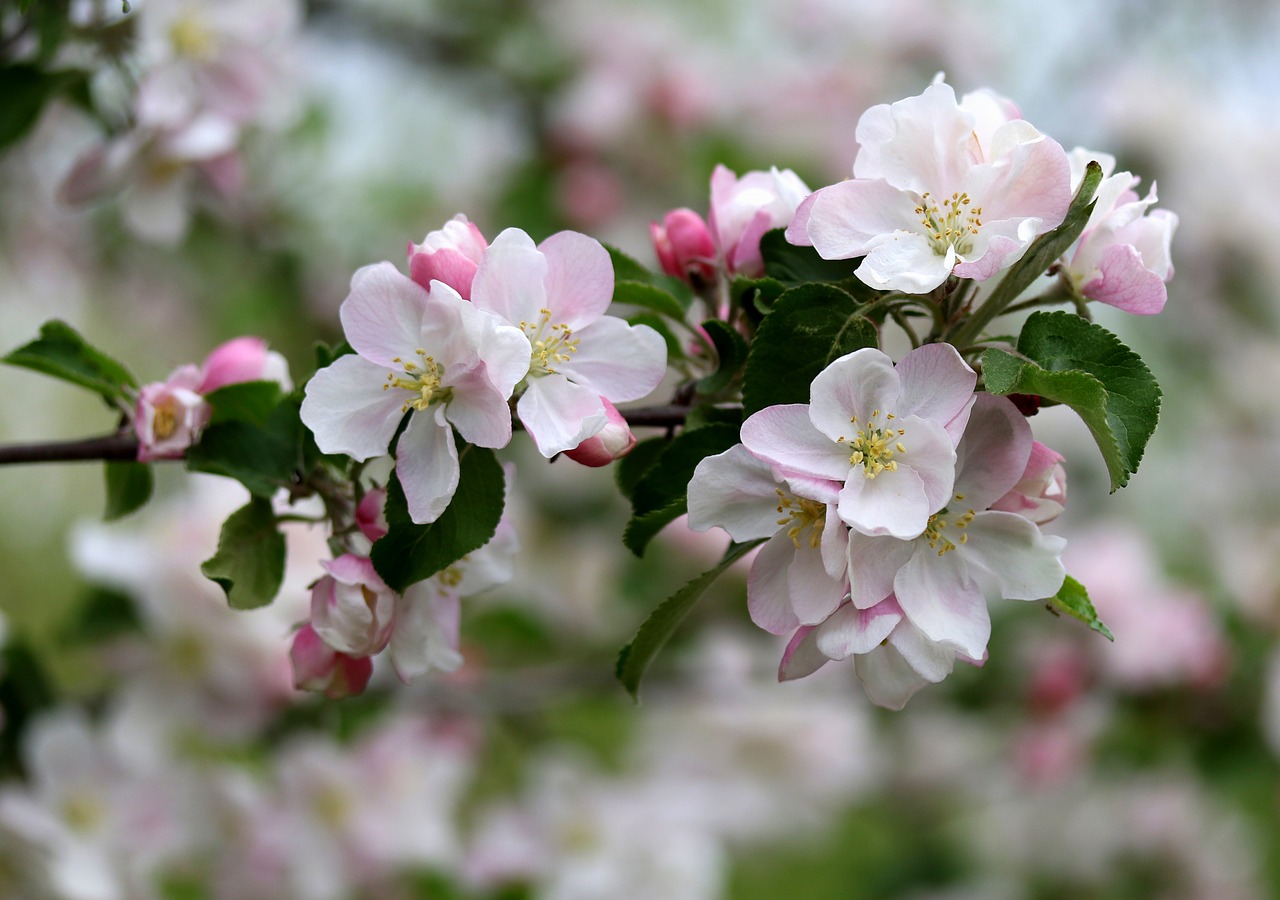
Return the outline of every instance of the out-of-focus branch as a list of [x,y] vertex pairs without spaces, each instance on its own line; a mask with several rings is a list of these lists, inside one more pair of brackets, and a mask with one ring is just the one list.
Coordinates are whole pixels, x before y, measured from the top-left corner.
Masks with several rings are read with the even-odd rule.
[[[0,465],[89,461],[128,461],[137,459],[138,441],[135,435],[127,433],[116,433],[110,435],[74,440],[24,444],[0,445]],[[663,405],[621,411],[630,426],[668,428],[682,426],[690,410],[687,405]],[[518,420],[514,426],[520,427]]]

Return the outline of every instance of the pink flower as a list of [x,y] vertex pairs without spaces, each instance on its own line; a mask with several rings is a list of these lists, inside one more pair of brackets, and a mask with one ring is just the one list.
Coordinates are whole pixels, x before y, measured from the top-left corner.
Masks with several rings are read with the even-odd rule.
[[873,288],[920,294],[936,288],[951,275],[982,281],[1019,259],[1033,240],[1061,223],[1071,200],[1070,167],[1064,150],[1017,115],[1016,107],[989,91],[967,95],[958,103],[951,87],[940,80],[915,97],[869,109],[858,122],[857,137],[860,148],[853,167],[854,179],[817,190],[800,206],[787,232],[789,242],[814,246],[825,259],[864,258],[854,274]]
[[651,328],[605,315],[613,294],[613,267],[607,251],[598,241],[573,231],[559,232],[535,247],[531,237],[518,229],[506,229],[488,247],[473,284],[472,304],[518,328],[529,341],[522,373],[525,386],[517,405],[517,414],[540,452],[548,458],[573,448],[604,429],[609,421],[604,402],[616,403],[639,399],[654,390],[666,371],[666,348],[663,339]]
[[774,634],[785,634],[802,625],[818,624],[832,614],[848,592],[847,557],[848,528],[837,517],[835,505],[839,484],[795,476],[787,482],[778,477],[766,462],[756,457],[742,444],[704,460],[696,468],[688,488],[689,527],[696,532],[720,526],[737,542],[768,538],[752,562],[748,583],[748,608],[754,624]]
[[133,425],[139,441],[138,460],[143,462],[160,459],[178,459],[196,441],[212,415],[212,409],[197,390],[201,382],[200,370],[194,365],[186,365],[175,370],[165,382],[144,385],[140,390],[135,408]]
[[1066,542],[1060,537],[1043,535],[1035,524],[1018,514],[990,509],[991,504],[1008,493],[1024,473],[1032,442],[1029,425],[1006,398],[978,393],[965,433],[958,446],[954,488],[944,507],[929,516],[924,532],[912,541],[850,532],[849,562],[853,604],[859,609],[871,609],[892,592],[905,616],[931,641],[942,643],[971,659],[982,659],[991,630],[985,595],[974,577],[981,575],[995,582],[999,595],[1006,599],[1040,600],[1055,595],[1066,575],[1059,557]]
[[717,164],[711,179],[709,225],[725,267],[729,273],[755,277],[764,275],[764,265],[760,250],[760,240],[767,231],[787,225],[810,190],[792,170],[751,171],[739,178],[725,166]]
[[1064,457],[1038,441],[1033,441],[1032,448],[1022,477],[1009,492],[991,505],[991,509],[1019,513],[1038,525],[1045,524],[1056,518],[1064,510],[1066,499],[1066,473],[1062,464]]
[[1166,210],[1148,210],[1157,200],[1155,184],[1143,199],[1133,190],[1141,179],[1126,172],[1110,174],[1116,163],[1112,157],[1078,148],[1071,153],[1074,184],[1082,180],[1085,164],[1091,159],[1098,159],[1109,176],[1099,187],[1092,214],[1075,246],[1065,254],[1065,270],[1084,297],[1137,314],[1156,314],[1162,310],[1167,298],[1166,282],[1173,276],[1170,248],[1179,217]]
[[630,453],[637,441],[625,418],[607,399],[600,398],[605,410],[607,423],[603,429],[591,437],[586,439],[575,448],[565,451],[564,455],[580,464],[591,467],[599,467],[604,466]]
[[840,518],[854,530],[908,540],[923,532],[931,516],[950,501],[956,461],[955,444],[968,418],[977,376],[953,347],[945,344],[928,344],[906,354],[896,368],[889,357],[876,349],[862,349],[835,360],[813,380],[810,403],[773,406],[755,413],[742,426],[742,441],[750,451],[770,463],[783,476],[797,475],[841,484],[838,510]]
[[680,208],[667,212],[661,225],[655,222],[650,222],[650,233],[659,262],[665,273],[692,283],[710,283],[715,277],[717,252],[708,224],[695,212],[687,208]]
[[369,656],[381,651],[390,639],[397,596],[382,580],[367,557],[345,554],[337,559],[320,563],[327,574],[316,582],[311,593],[311,627],[324,643],[334,650],[354,657]]
[[296,633],[290,652],[290,659],[293,667],[295,687],[299,690],[322,692],[332,700],[363,693],[372,674],[373,666],[371,657],[365,656],[356,657],[333,650],[318,635],[310,624],[306,624]]
[[376,541],[385,535],[389,529],[385,514],[386,489],[379,488],[368,491],[357,506],[355,517],[357,525],[364,536],[371,541]]
[[431,281],[440,281],[450,286],[464,299],[470,300],[472,283],[488,243],[479,229],[462,214],[458,214],[439,230],[428,233],[421,244],[409,244],[408,251],[410,278],[429,290]]
[[527,373],[531,345],[522,333],[462,298],[444,282],[432,282],[430,293],[385,262],[362,268],[353,275],[351,292],[339,310],[345,333],[358,355],[345,355],[315,374],[307,385],[300,418],[311,429],[322,452],[346,454],[360,461],[383,455],[406,412],[411,416],[396,448],[396,468],[413,521],[423,524],[435,521],[447,507],[458,485],[459,467],[453,429],[476,446],[503,447],[511,440],[511,418],[507,403],[517,382]]
[[293,389],[286,362],[278,352],[269,350],[266,341],[259,337],[245,336],[230,340],[216,347],[205,359],[202,369],[202,378],[197,391],[204,395],[230,384],[253,381],[275,381],[286,391]]

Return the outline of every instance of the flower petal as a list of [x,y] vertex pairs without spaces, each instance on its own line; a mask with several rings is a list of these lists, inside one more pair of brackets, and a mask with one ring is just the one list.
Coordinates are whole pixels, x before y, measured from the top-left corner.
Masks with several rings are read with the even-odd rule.
[[956,651],[938,642],[932,641],[917,627],[908,620],[904,620],[888,638],[889,644],[900,653],[909,666],[929,683],[939,683],[953,671],[956,656]]
[[[1015,513],[988,511],[977,514],[967,529],[969,541],[957,549],[965,560],[994,576],[1004,599],[1038,600],[1054,596],[1061,587],[1066,575],[1060,556],[1067,542],[1059,536],[1044,535],[1034,523]],[[974,658],[979,658],[975,654],[965,653]]]
[[660,335],[648,325],[630,325],[624,320],[611,316],[605,316],[574,334],[578,340],[577,351],[569,362],[557,366],[557,370],[576,382],[590,387],[598,394],[615,403],[637,400],[649,394],[660,383],[666,372],[666,344]]
[[765,408],[751,415],[743,424],[741,431],[742,442],[752,453],[776,467],[780,474],[795,473],[830,481],[843,482],[849,473],[850,466],[847,451],[816,429],[811,421],[808,404],[785,404]]
[[406,498],[410,518],[417,524],[428,524],[438,519],[448,506],[458,485],[460,473],[457,451],[452,429],[446,421],[444,407],[438,406],[424,414],[414,415],[399,439],[396,452],[396,471]]
[[433,579],[410,587],[396,604],[394,629],[389,644],[393,665],[399,678],[406,683],[431,670],[453,672],[463,664],[463,658],[459,650],[460,603],[456,594],[439,590]]
[[849,572],[852,600],[857,607],[866,609],[873,606],[892,593],[894,580],[898,572],[911,557],[915,543],[888,537],[874,537],[855,532],[849,532]]
[[547,260],[527,234],[519,229],[509,228],[499,234],[486,250],[472,284],[471,301],[479,308],[493,313],[512,325],[518,326],[522,322],[533,324],[539,321],[542,309],[547,308],[545,281],[547,274]]
[[388,446],[403,415],[404,395],[400,390],[386,390],[385,369],[359,356],[347,354],[316,373],[307,384],[300,414],[303,422],[314,434],[318,448],[326,454],[346,454],[359,461],[387,454]]
[[805,626],[798,629],[786,647],[779,667],[778,678],[780,682],[794,680],[812,674],[830,660],[816,648],[815,627]]
[[358,269],[352,277],[350,292],[340,308],[340,316],[345,336],[357,353],[369,360],[389,369],[404,370],[395,358],[408,357],[421,346],[423,318],[428,302],[428,292],[414,281],[401,273],[389,262],[385,261]]
[[547,238],[538,247],[548,262],[545,283],[547,307],[552,311],[552,322],[566,324],[575,332],[603,317],[612,299],[614,284],[614,270],[608,251],[595,239],[574,231],[562,231]]
[[[815,427],[833,441],[854,438],[860,427],[868,426],[875,412],[882,416],[896,411],[900,392],[900,379],[890,357],[875,348],[863,348],[836,359],[815,377],[811,385],[809,415]],[[876,425],[882,426],[885,419],[877,417]]]
[[778,532],[778,484],[768,464],[755,456],[739,443],[723,453],[705,458],[698,464],[690,481],[687,494],[688,501],[689,525],[692,530],[702,532],[718,526],[724,529],[734,541],[741,542],[772,536]]
[[953,419],[962,413],[974,393],[977,375],[950,344],[935,343],[924,345],[906,354],[897,364],[896,368],[902,389],[894,411],[899,417],[916,415],[945,427]]
[[750,569],[747,588],[748,610],[752,620],[756,625],[773,634],[784,634],[798,628],[800,623],[793,609],[788,587],[788,572],[796,552],[794,545],[784,532],[780,532],[766,542],[757,553]]
[[[788,570],[788,589],[795,614],[801,624],[818,624],[834,612],[848,592],[843,579],[834,579],[826,572],[821,553],[803,542],[795,551],[794,557]],[[792,539],[784,533],[787,540]]]
[[569,381],[564,375],[553,374],[531,379],[529,385],[517,404],[517,413],[541,454],[548,458],[566,450],[576,447],[584,440],[602,429],[607,422],[607,416],[599,395],[595,390]]
[[869,653],[885,640],[903,618],[903,613],[896,603],[890,599],[868,609],[860,610],[851,603],[844,604],[817,627],[817,647],[820,652],[834,660],[842,660],[851,655]]
[[974,659],[982,658],[990,632],[990,621],[984,596],[967,572],[963,561],[957,552],[953,551],[938,555],[921,540],[909,561],[899,572],[895,580],[895,593],[899,604],[907,616],[929,639],[940,642]]
[[870,653],[854,656],[855,672],[868,696],[874,704],[892,710],[901,710],[912,696],[930,682],[918,674],[893,646],[876,647]]
[[977,510],[985,510],[1015,486],[1021,479],[1032,449],[1033,441],[1031,429],[1025,418],[1007,398],[984,393],[977,394],[967,428],[956,450],[955,496],[964,498],[961,505]]
[[860,468],[855,469],[841,492],[838,509],[841,519],[854,530],[870,535],[886,535],[903,540],[915,538],[923,532],[930,516],[937,508],[930,505],[922,478],[911,468],[901,467],[896,471],[883,471],[873,478],[864,477]]

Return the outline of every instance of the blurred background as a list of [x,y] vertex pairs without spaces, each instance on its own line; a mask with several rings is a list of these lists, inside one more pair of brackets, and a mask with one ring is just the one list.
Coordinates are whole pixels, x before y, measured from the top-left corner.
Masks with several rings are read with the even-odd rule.
[[[104,525],[101,465],[0,467],[0,896],[95,898],[934,898],[1250,898],[1280,895],[1280,335],[1280,254],[1274,251],[1280,133],[1280,6],[1258,0],[1043,4],[914,0],[633,0],[172,0],[0,5],[5,127],[18,136],[0,149],[0,352],[32,340],[46,319],[61,317],[150,382],[241,333],[265,336],[301,381],[314,369],[313,342],[340,338],[337,311],[356,267],[389,258],[463,211],[489,236],[515,225],[540,239],[563,227],[585,231],[655,266],[647,224],[677,205],[705,212],[711,168],[792,168],[813,188],[849,174],[857,119],[868,106],[918,94],[940,70],[959,93],[990,86],[1059,143],[1112,153],[1180,216],[1167,309],[1151,319],[1099,308],[1097,318],[1143,355],[1165,390],[1161,424],[1131,485],[1109,497],[1103,464],[1081,422],[1047,409],[1031,420],[1037,438],[1066,455],[1070,503],[1052,530],[1068,538],[1067,569],[1088,588],[1115,643],[1029,603],[996,605],[989,663],[921,691],[900,714],[872,708],[845,664],[781,686],[775,676],[781,644],[750,626],[740,570],[718,583],[659,660],[636,707],[612,678],[614,656],[655,604],[717,559],[727,539],[673,528],[638,561],[619,542],[627,512],[608,471],[545,463],[520,438],[501,454],[521,467],[509,510],[521,547],[512,584],[463,602],[463,669],[405,687],[381,670],[366,695],[338,702],[292,691],[287,646],[326,553],[323,534],[295,526],[285,589],[271,608],[238,614],[199,573],[223,518],[246,499],[240,485],[160,465],[158,499],[134,517]],[[0,443],[107,434],[117,422],[95,397],[29,371],[0,367]],[[175,126],[194,89],[218,99],[222,128]],[[74,73],[38,84],[25,129],[14,70]]]

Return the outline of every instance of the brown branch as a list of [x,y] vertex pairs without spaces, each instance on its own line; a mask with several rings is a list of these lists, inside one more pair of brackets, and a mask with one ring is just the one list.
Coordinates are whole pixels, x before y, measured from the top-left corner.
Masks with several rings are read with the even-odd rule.
[[[138,443],[135,435],[123,432],[97,437],[73,440],[24,444],[0,445],[0,465],[89,461],[131,461],[137,459]],[[686,405],[666,405],[625,410],[623,414],[631,426],[669,428],[683,424],[690,410]]]

